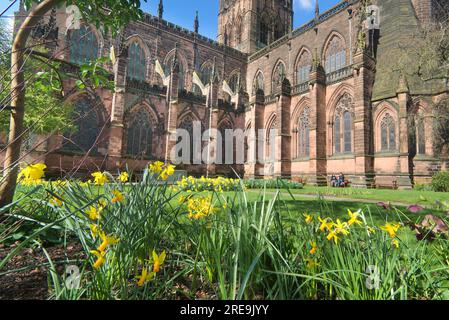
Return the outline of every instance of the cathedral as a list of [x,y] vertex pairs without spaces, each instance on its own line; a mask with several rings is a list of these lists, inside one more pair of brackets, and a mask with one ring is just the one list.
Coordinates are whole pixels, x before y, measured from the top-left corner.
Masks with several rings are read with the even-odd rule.
[[[115,89],[101,88],[91,92],[75,90],[75,79],[64,79],[65,98],[75,109],[77,131],[34,137],[26,161],[43,161],[53,175],[80,177],[98,169],[113,172],[127,168],[139,173],[152,159],[176,163],[176,134],[181,128],[190,133],[191,144],[205,131],[224,133],[228,129],[244,131],[243,148],[237,148],[238,143],[221,140],[212,133],[200,141],[200,149],[190,148],[187,158],[192,159],[199,153],[206,152],[209,158],[217,160],[217,150],[229,143],[235,160],[238,153],[243,153],[243,161],[182,162],[176,166],[192,175],[235,176],[250,178],[283,178],[306,182],[311,185],[328,185],[330,176],[343,173],[352,186],[363,188],[382,187],[407,189],[418,183],[428,182],[436,171],[449,170],[449,152],[436,152],[434,145],[432,106],[448,94],[448,84],[440,80],[427,83],[397,68],[406,45],[411,45],[420,27],[437,19],[441,0],[343,0],[325,12],[320,11],[320,2],[315,1],[315,18],[298,28],[293,28],[293,0],[219,0],[217,40],[212,40],[201,35],[198,14],[193,20],[193,29],[189,30],[164,20],[163,0],[156,15],[144,14],[142,21],[133,21],[115,37],[105,34],[92,25],[82,22],[78,29],[66,29],[66,8],[54,9],[50,17],[42,20],[40,27],[54,30],[54,54],[66,70],[76,70],[79,65],[100,57],[115,55],[115,61],[104,64],[115,84]],[[199,134],[195,133],[194,123],[199,123]]]

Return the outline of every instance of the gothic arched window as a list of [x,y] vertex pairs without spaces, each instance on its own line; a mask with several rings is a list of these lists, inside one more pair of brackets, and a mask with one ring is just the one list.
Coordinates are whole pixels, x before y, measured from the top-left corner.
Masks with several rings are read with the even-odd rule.
[[349,94],[345,93],[340,99],[336,107],[334,118],[334,145],[336,154],[341,153],[349,153],[353,152],[353,105],[352,98]]
[[270,36],[271,30],[270,26],[271,24],[269,20],[268,16],[264,16],[260,19],[259,28],[259,45],[261,46],[265,46],[269,44],[270,42]]
[[83,64],[88,63],[94,60],[98,57],[98,43],[97,39],[95,35],[89,26],[82,25],[79,29],[75,30],[71,30],[69,34],[70,35],[69,54],[70,62],[77,64]]
[[305,51],[301,54],[296,67],[296,83],[299,84],[303,83],[309,80],[309,76],[311,68],[312,62],[311,56],[309,52]]
[[146,64],[145,59],[145,55],[144,51],[138,43],[134,41],[130,46],[128,50],[128,57],[127,74],[127,78],[140,81],[145,81]]
[[[179,125],[178,128],[185,130],[188,134],[188,141],[183,141],[183,145],[189,144],[188,148],[189,154],[185,154],[186,150],[184,149],[182,150],[182,154],[180,154],[176,155],[185,161],[188,160],[192,165],[194,158],[194,144],[193,125],[193,121],[194,121],[190,116],[185,118],[184,119]],[[179,136],[177,143],[180,143],[182,139],[187,137],[183,137]]]
[[278,88],[282,86],[282,82],[283,82],[286,76],[285,71],[285,67],[283,63],[281,62],[279,62],[276,67],[273,74],[272,81],[272,93],[274,93]]
[[420,155],[425,155],[426,153],[426,139],[425,126],[425,122],[423,117],[419,117],[416,122],[416,129],[417,153]]
[[384,117],[382,119],[380,124],[381,138],[381,151],[393,151],[397,149],[396,146],[396,124],[394,118],[388,113],[386,113]]
[[309,122],[310,112],[310,108],[306,106],[300,115],[299,119],[298,128],[298,155],[297,153],[298,158],[305,157],[309,157],[310,153],[310,126]]
[[266,158],[269,162],[274,160],[275,152],[275,139],[277,132],[277,120],[275,116],[269,123],[267,127],[266,138],[266,151],[265,149]]
[[74,119],[73,121],[76,128],[75,131],[64,134],[63,150],[82,153],[90,152],[96,154],[98,147],[98,139],[100,131],[97,111],[93,101],[87,97],[83,97],[74,103]]
[[149,119],[149,115],[147,111],[142,109],[135,114],[133,118],[130,122],[127,129],[126,139],[126,154],[140,157],[144,158],[148,158],[152,156],[152,144],[153,138],[152,125]]
[[259,71],[254,79],[253,86],[253,94],[255,95],[259,89],[260,90],[265,91],[264,88],[264,80],[263,73]]
[[203,84],[206,85],[210,83],[212,78],[212,66],[208,65],[203,66],[201,70],[201,75],[200,77]]
[[337,36],[333,36],[326,49],[325,60],[325,68],[326,74],[343,68],[346,66],[346,52],[345,45],[341,38]]

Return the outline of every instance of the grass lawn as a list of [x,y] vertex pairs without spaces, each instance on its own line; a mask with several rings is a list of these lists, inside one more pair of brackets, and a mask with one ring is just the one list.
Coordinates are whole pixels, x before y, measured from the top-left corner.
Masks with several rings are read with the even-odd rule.
[[[304,189],[296,189],[290,191],[295,195],[299,195],[303,194],[308,195],[317,195],[321,194],[324,196],[329,196],[341,198],[371,200],[387,202],[395,202],[407,204],[434,204],[436,200],[444,200],[449,201],[449,193],[428,191],[406,190],[371,189],[340,188],[321,187],[305,186]],[[274,192],[276,191],[270,188],[269,192]]]

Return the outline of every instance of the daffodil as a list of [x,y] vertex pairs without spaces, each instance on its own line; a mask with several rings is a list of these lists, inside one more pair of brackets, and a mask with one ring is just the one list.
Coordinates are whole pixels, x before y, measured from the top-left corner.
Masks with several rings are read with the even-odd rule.
[[145,266],[143,269],[142,267],[142,272],[140,276],[137,277],[138,282],[137,283],[138,286],[141,287],[145,285],[145,284],[153,279],[155,275],[155,272],[152,272],[148,273],[148,270]]
[[108,178],[106,174],[101,172],[94,172],[93,174],[92,172],[92,177],[94,177],[94,181],[95,185],[102,186],[108,182]]
[[163,180],[167,180],[170,176],[174,174],[175,170],[175,166],[171,165],[167,165],[160,175],[161,179]]
[[310,240],[311,250],[308,252],[312,255],[314,255],[317,251],[317,244],[315,242],[311,241]]
[[338,218],[336,223],[334,223],[334,229],[338,235],[339,234],[348,235],[349,233],[348,228],[348,224],[346,223],[342,223]]
[[59,197],[54,196],[54,198],[53,196],[51,200],[50,198],[50,204],[51,204],[56,207],[62,206],[63,202]]
[[385,225],[380,227],[380,229],[387,232],[391,238],[395,238],[396,236],[397,231],[399,230],[400,226],[399,224],[395,224],[395,223],[392,224],[388,222]]
[[158,174],[162,172],[163,170],[164,163],[160,161],[156,161],[156,162],[151,163],[149,167],[150,171],[154,174]]
[[166,252],[164,251],[158,256],[156,252],[153,250],[152,254],[153,260],[153,271],[154,273],[158,273],[160,270],[161,265],[164,263],[166,256]]
[[320,224],[319,230],[321,231],[325,231],[326,230],[330,231],[333,226],[333,222],[328,220],[330,219],[328,218],[323,219],[320,217],[318,217]]
[[313,220],[313,216],[308,214],[304,214],[306,224],[310,224]]
[[331,230],[327,236],[327,240],[329,241],[333,241],[332,240],[336,243],[334,244],[338,244],[338,241],[341,239],[338,237],[338,233],[334,230]]
[[99,219],[101,214],[102,209],[98,209],[94,206],[91,206],[86,212],[90,219],[94,221]]
[[38,164],[30,165],[21,170],[18,176],[18,180],[25,185],[32,185],[41,183],[44,176],[44,171],[47,167],[45,164],[39,163]]
[[91,224],[90,227],[91,233],[94,238],[96,238],[97,237],[99,233],[99,229],[98,225],[94,224]]
[[123,194],[118,190],[113,190],[112,192],[114,196],[111,201],[113,203],[124,202],[125,198]]
[[107,252],[103,251],[92,250],[89,252],[97,257],[97,259],[93,266],[96,269],[100,268],[106,261],[106,253]]
[[354,224],[362,225],[363,224],[361,220],[358,220],[358,218],[360,215],[360,210],[354,213],[350,210],[348,208],[348,214],[350,218],[348,221],[348,225],[350,226]]
[[96,249],[101,252],[106,250],[106,248],[110,245],[114,245],[118,243],[120,239],[114,236],[108,236],[102,231],[100,231],[99,234],[100,238],[102,241],[101,245]]
[[129,174],[127,172],[124,172],[120,173],[120,174],[118,178],[120,182],[124,183],[128,182],[129,178]]

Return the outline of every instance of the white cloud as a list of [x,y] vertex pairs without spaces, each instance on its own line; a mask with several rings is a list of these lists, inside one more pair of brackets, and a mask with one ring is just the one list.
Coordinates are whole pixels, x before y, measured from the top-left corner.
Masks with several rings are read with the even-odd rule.
[[301,8],[304,9],[309,10],[313,8],[314,6],[314,0],[294,0],[296,4],[297,5]]

